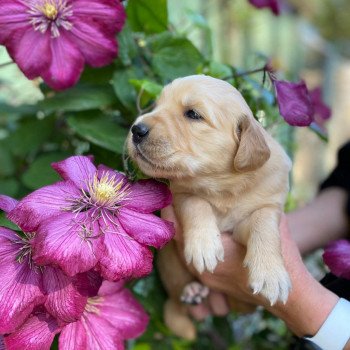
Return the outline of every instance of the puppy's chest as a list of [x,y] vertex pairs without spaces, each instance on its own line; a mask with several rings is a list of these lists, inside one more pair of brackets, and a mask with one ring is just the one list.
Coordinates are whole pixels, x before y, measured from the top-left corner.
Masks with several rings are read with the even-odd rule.
[[246,201],[241,200],[236,202],[232,200],[228,203],[223,204],[221,203],[210,203],[213,209],[213,212],[216,218],[217,223],[218,227],[221,232],[227,231],[231,231],[243,220],[250,215],[253,209]]

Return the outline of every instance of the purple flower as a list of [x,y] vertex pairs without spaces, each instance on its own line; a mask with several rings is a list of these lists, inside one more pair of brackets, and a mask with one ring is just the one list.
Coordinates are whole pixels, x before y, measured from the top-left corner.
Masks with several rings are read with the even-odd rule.
[[31,258],[31,248],[30,243],[32,239],[32,235],[28,234],[24,237],[21,237],[14,232],[8,229],[0,227],[0,273],[2,277],[0,287],[0,334],[8,333],[12,332],[24,322],[37,306],[44,305],[47,311],[54,317],[63,322],[73,322],[79,319],[85,307],[88,297],[96,292],[97,288],[92,284],[87,274],[80,274],[73,277],[66,276],[63,272],[56,268],[48,266],[40,268],[34,264]]
[[324,123],[331,117],[331,109],[327,106],[323,100],[322,95],[322,87],[318,87],[308,93],[310,94],[311,102],[313,106],[314,112],[314,117],[315,123],[321,127],[323,127]]
[[109,349],[124,350],[124,340],[134,338],[140,336],[145,330],[148,323],[148,316],[141,305],[136,301],[131,292],[123,287],[123,283],[115,283],[104,281],[97,297],[89,298],[82,317],[79,321],[66,325],[61,332],[59,339],[59,350],[102,350]]
[[53,317],[46,313],[41,312],[33,315],[19,328],[14,332],[4,337],[5,349],[12,350],[50,350],[51,345],[53,341],[54,337],[61,330],[57,322]]
[[[100,285],[92,273],[86,274],[80,274],[72,278],[65,275],[59,269],[47,266],[39,268],[32,260],[32,252],[31,243],[35,234],[25,233],[21,236],[11,230],[0,227],[0,273],[3,277],[0,286],[0,334],[9,333],[19,327],[38,305],[44,305],[47,311],[62,322],[73,322],[79,319],[85,307],[87,299],[90,295],[95,295]],[[0,195],[0,209],[8,212],[16,206],[17,201],[9,197]]]
[[304,81],[302,81],[295,83],[282,80],[278,80],[269,75],[274,85],[276,94],[277,101],[280,113],[287,123],[293,126],[307,126],[311,124],[313,120],[314,111],[311,103],[309,94],[306,85]]
[[45,303],[46,298],[43,291],[41,275],[31,263],[28,251],[27,242],[19,237],[16,233],[8,229],[0,227],[0,273],[1,277],[0,292],[0,334],[8,333],[12,332],[22,324],[31,313],[35,307]]
[[0,16],[0,44],[5,45],[10,55],[25,75],[30,79],[41,76],[50,87],[59,90],[73,86],[78,80],[86,63],[94,67],[98,67],[110,64],[117,54],[117,43],[115,37],[116,33],[121,30],[125,20],[125,12],[120,0],[2,0]]
[[323,255],[324,262],[330,269],[333,274],[339,277],[344,277],[342,278],[350,279],[350,242],[347,240],[338,240],[331,243],[327,246]]
[[73,156],[61,162],[53,164],[53,168],[60,174],[64,181],[39,189],[23,199],[9,214],[9,218],[27,232],[37,232],[33,244],[35,261],[41,265],[52,264],[58,266],[70,276],[95,268],[99,270],[104,278],[110,280],[117,280],[124,278],[140,277],[148,274],[152,269],[152,254],[146,245],[162,248],[174,235],[173,225],[152,214],[153,211],[158,210],[171,203],[171,195],[166,185],[152,180],[144,180],[131,184],[124,175],[102,165],[96,168],[89,157]]
[[261,9],[262,8],[269,8],[273,13],[276,16],[280,14],[280,5],[279,0],[249,0],[249,3],[257,8]]

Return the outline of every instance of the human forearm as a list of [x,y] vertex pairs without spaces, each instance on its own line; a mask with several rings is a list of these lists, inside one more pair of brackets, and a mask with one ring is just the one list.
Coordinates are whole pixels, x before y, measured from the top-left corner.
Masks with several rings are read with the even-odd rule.
[[329,242],[344,237],[348,229],[348,222],[345,213],[345,208],[347,197],[346,192],[339,188],[334,187],[322,191],[311,203],[306,206],[288,214],[288,221],[291,233],[301,253],[303,254],[318,248],[323,247]]
[[325,288],[310,276],[305,275],[301,277],[299,274],[298,281],[292,277],[293,281],[293,289],[286,304],[278,304],[274,307],[267,306],[271,313],[285,321],[287,325],[296,335],[301,336],[307,335],[311,336],[315,335],[330,313],[339,299],[336,295]]

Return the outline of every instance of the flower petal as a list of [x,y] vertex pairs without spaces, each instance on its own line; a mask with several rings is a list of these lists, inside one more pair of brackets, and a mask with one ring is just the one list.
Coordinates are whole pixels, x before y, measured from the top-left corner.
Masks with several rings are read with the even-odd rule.
[[69,213],[65,213],[55,218],[47,220],[39,227],[33,243],[34,259],[40,265],[52,264],[61,268],[67,275],[72,276],[92,269],[98,261],[102,251],[103,240],[99,233],[99,229],[97,223],[89,221],[88,212],[77,215]]
[[303,81],[296,83],[285,81],[273,80],[276,92],[277,100],[279,108],[280,113],[288,124],[295,126],[306,126],[310,125],[313,120],[313,115],[314,113],[310,98],[305,82]]
[[0,228],[0,273],[1,277],[0,290],[0,334],[8,333],[12,332],[23,323],[37,305],[45,303],[45,297],[42,291],[41,273],[37,270],[30,263],[28,256],[20,263],[16,261],[21,246],[18,242],[20,238],[12,231],[4,228]]
[[73,182],[78,189],[88,190],[87,182],[93,179],[97,169],[96,168],[93,163],[93,158],[88,156],[73,156],[59,162],[52,163],[52,168],[65,180],[69,180]]
[[107,320],[98,314],[85,312],[84,316],[84,320],[83,324],[85,329],[87,342],[86,350],[104,350],[108,349],[119,350],[124,350],[124,346],[122,342],[121,337],[116,327]]
[[86,345],[86,334],[85,329],[82,324],[79,320],[78,322],[71,323],[65,326],[62,331],[59,337],[59,350],[89,350]]
[[138,302],[130,291],[124,288],[117,293],[104,296],[103,301],[99,307],[99,315],[109,321],[118,331],[124,339],[128,339],[138,337],[145,331],[149,321],[149,318],[142,305]]
[[77,189],[73,183],[68,181],[62,182],[43,187],[35,191],[27,196],[19,202],[15,209],[10,212],[8,216],[9,218],[26,232],[32,232],[37,230],[41,222],[61,214],[68,207],[72,205],[72,200],[80,196],[81,192]]
[[18,329],[13,333],[9,335],[5,336],[5,346],[10,350],[50,350],[51,345],[53,341],[54,337],[60,330],[58,325],[55,319],[51,316],[47,314],[40,313],[31,317]]
[[106,27],[113,33],[121,31],[122,28],[125,22],[126,16],[124,6],[120,3],[113,0],[103,0],[95,1],[81,0],[77,0],[72,3],[74,15],[80,17],[83,21],[87,18],[92,18],[93,20]]
[[[116,327],[102,317],[94,313],[90,313],[86,311],[83,316],[81,321],[69,324],[63,328],[59,340],[59,350],[105,350],[109,349],[118,350],[124,350],[124,346],[121,340],[121,338]],[[99,312],[96,298],[92,298],[93,305],[91,306],[91,310]],[[103,299],[98,298],[100,302]]]
[[276,16],[280,14],[280,7],[279,0],[249,0],[250,3],[257,8],[269,8]]
[[7,44],[8,52],[28,79],[33,79],[41,75],[42,72],[49,67],[51,60],[51,53],[50,44],[51,38],[49,32],[43,33],[33,30],[33,28],[29,28],[26,30],[20,29],[13,33],[11,39]]
[[118,292],[122,290],[125,284],[125,282],[126,281],[122,280],[115,282],[104,280],[98,292],[99,297],[100,296],[104,296],[117,293]]
[[317,116],[319,119],[324,121],[329,119],[330,118],[332,113],[330,108],[325,103],[323,100],[322,95],[322,91],[321,87],[318,87],[311,91],[310,92],[310,96],[312,104],[313,104],[315,117]]
[[71,41],[66,32],[62,30],[59,37],[51,39],[51,47],[52,57],[51,64],[41,75],[45,82],[52,88],[56,90],[61,90],[69,88],[76,84],[79,79],[84,67],[84,59],[81,53],[75,44]]
[[48,312],[57,319],[69,323],[79,320],[84,310],[88,297],[88,293],[81,294],[77,285],[81,285],[85,282],[81,280],[84,278],[83,273],[72,278],[67,276],[59,269],[48,266],[45,266],[43,273],[43,286],[48,298],[45,303],[45,307]]
[[5,195],[0,195],[0,210],[1,210],[7,213],[11,211],[18,203],[18,201],[17,200]]
[[350,279],[350,242],[347,240],[338,240],[333,242],[327,246],[323,255],[324,262],[330,269],[333,274],[339,277],[344,277],[342,278]]
[[162,248],[167,243],[174,237],[175,233],[174,224],[168,221],[162,219],[152,214],[145,214],[139,213],[124,207],[119,210],[118,214],[118,218],[122,226],[126,232],[138,242],[147,245],[153,246],[158,249]]
[[94,67],[100,67],[111,63],[117,54],[117,43],[114,36],[109,35],[108,30],[100,27],[91,19],[85,17],[82,19],[76,19],[73,24],[73,28],[70,32],[72,40],[79,48],[88,64]]
[[128,202],[127,207],[141,213],[150,213],[163,208],[171,204],[172,200],[172,196],[170,191],[167,185],[163,183],[153,180],[141,180],[131,185],[130,194],[128,197],[130,201]]
[[100,259],[99,265],[102,276],[108,280],[114,281],[126,278],[133,278],[142,277],[148,274],[152,271],[152,254],[148,248],[140,244],[129,236],[123,229],[122,227],[108,218],[99,219],[101,229],[104,234],[104,244],[105,250]]
[[85,277],[81,278],[80,277],[79,283],[75,284],[80,293],[89,297],[93,297],[97,295],[102,285],[103,280],[99,273],[96,271],[91,270],[86,273],[80,274],[76,276],[82,275]]
[[1,27],[0,36],[0,43],[4,44],[7,39],[11,39],[11,37],[16,30],[26,27],[28,28],[28,14],[27,12],[28,8],[23,4],[19,1],[15,0],[2,0],[1,4],[0,21],[0,29]]
[[129,184],[129,182],[127,178],[124,174],[120,172],[110,168],[104,165],[100,164],[97,168],[97,174],[99,179],[107,175],[108,179],[115,179],[116,182],[123,182],[123,186]]

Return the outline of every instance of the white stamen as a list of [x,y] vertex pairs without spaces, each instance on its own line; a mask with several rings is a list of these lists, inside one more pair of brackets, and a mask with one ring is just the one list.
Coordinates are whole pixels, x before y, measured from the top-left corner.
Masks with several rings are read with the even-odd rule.
[[33,26],[35,31],[39,31],[44,34],[49,29],[50,29],[52,37],[56,38],[60,36],[60,32],[59,28],[61,27],[66,30],[72,30],[73,24],[69,21],[69,17],[73,16],[72,6],[67,4],[67,0],[28,0],[30,8],[27,13],[30,15],[30,22]]

